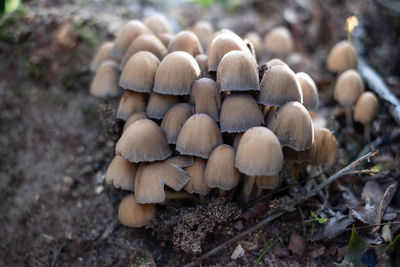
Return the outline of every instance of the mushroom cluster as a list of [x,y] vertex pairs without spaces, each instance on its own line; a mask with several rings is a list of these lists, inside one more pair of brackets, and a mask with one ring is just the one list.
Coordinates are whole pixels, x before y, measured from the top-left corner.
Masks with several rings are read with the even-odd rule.
[[[191,31],[184,30],[174,35],[167,20],[161,15],[152,15],[142,22],[134,20],[124,25],[114,42],[107,42],[100,48],[92,63],[92,71],[96,72],[89,92],[98,97],[114,97],[122,93],[117,112],[117,118],[126,122],[123,131],[116,145],[114,158],[107,169],[106,182],[118,188],[135,192],[123,198],[119,210],[119,219],[122,224],[132,227],[141,227],[154,216],[156,203],[162,203],[173,196],[172,192],[183,190],[190,194],[198,194],[201,199],[212,192],[221,196],[231,193],[241,184],[239,199],[246,202],[261,194],[264,189],[274,189],[283,181],[282,170],[285,165],[296,180],[300,177],[296,171],[299,166],[321,166],[327,169],[332,167],[337,155],[337,143],[334,135],[328,129],[318,129],[314,127],[309,111],[318,108],[318,91],[313,79],[304,72],[296,73],[282,60],[275,58],[265,64],[264,72],[260,80],[256,55],[258,48],[250,36],[245,40],[230,30],[225,29],[215,32],[210,24],[204,21],[196,23]],[[293,50],[290,32],[281,26],[268,34],[265,41],[272,54],[279,57]]]

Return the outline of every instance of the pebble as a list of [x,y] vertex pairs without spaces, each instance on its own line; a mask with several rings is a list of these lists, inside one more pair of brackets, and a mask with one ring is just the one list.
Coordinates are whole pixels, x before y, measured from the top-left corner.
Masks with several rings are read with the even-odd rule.
[[243,256],[245,252],[245,251],[241,245],[242,244],[238,244],[234,250],[231,256],[231,259],[234,260],[235,260]]
[[96,187],[95,190],[95,194],[97,195],[101,194],[104,190],[104,186],[100,185]]
[[291,252],[296,255],[301,255],[304,253],[306,246],[306,242],[303,237],[302,237],[298,234],[294,232],[291,233],[289,245],[288,247]]

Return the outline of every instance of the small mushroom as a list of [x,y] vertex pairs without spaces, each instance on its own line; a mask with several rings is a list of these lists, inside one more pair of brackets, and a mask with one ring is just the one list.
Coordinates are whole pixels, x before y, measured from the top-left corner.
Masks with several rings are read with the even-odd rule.
[[197,36],[200,41],[201,45],[205,51],[206,50],[207,50],[213,34],[214,32],[213,26],[207,21],[199,21],[195,23],[195,24],[192,28],[192,32]]
[[124,197],[120,204],[118,211],[118,219],[120,222],[122,224],[129,227],[141,227],[148,223],[154,216],[156,209],[154,204],[139,204],[136,200],[133,194],[131,194]]
[[263,52],[263,42],[261,37],[257,32],[253,31],[251,31],[246,34],[244,38],[245,40],[249,40],[253,45],[256,53],[256,58],[259,59],[260,59]]
[[116,62],[117,63],[118,63],[118,59],[114,58],[111,54],[111,50],[113,45],[113,42],[106,42],[101,45],[91,63],[91,64],[90,68],[92,72],[96,72],[100,65],[107,60],[111,60]]
[[219,91],[217,83],[213,80],[208,78],[201,78],[194,83],[191,90],[191,101],[195,106],[195,113],[203,113],[207,114],[213,118],[218,123],[220,118],[219,118],[221,107],[221,94]]
[[146,112],[149,117],[155,119],[163,119],[163,118],[170,108],[174,106],[175,104],[179,103],[179,100],[177,96],[170,95],[166,95],[158,94],[154,92],[150,94],[150,97],[147,105]]
[[143,22],[154,34],[158,35],[164,33],[172,33],[172,29],[167,19],[164,15],[157,13],[147,17]]
[[138,112],[145,111],[146,107],[147,95],[143,93],[140,93],[132,91],[125,91],[120,100],[117,112],[117,118],[123,120],[127,120],[133,113]]
[[[321,128],[319,129],[315,129],[314,134],[315,150],[314,157],[311,164],[315,166],[319,166],[326,171],[332,168],[336,161],[337,157],[338,144],[335,136],[331,132],[331,131],[325,128]],[[310,172],[310,176],[314,176],[315,172],[315,168]]]
[[195,59],[198,64],[201,71],[201,73],[200,77],[205,78],[212,78],[212,75],[209,73],[208,68],[208,55],[204,54],[200,54],[196,56]]
[[136,174],[137,164],[129,162],[129,161],[119,156],[115,156],[114,158],[108,167],[106,174],[106,178],[105,179],[108,184],[112,184],[116,188],[120,188],[123,190],[128,190],[133,191],[134,189],[135,178]]
[[144,119],[148,119],[147,114],[144,112],[139,111],[132,114],[126,121],[124,125],[123,132],[133,123],[138,120]]
[[194,57],[197,55],[204,53],[198,38],[193,32],[189,31],[182,31],[177,34],[176,34],[172,40],[169,44],[168,49],[168,53],[170,53],[176,51],[184,51],[190,54]]
[[352,44],[350,44],[347,40],[343,40],[336,44],[331,50],[328,56],[327,61],[327,69],[333,72],[341,73],[349,69],[356,69],[358,62],[358,58],[357,51]]
[[354,114],[354,119],[364,125],[364,137],[365,141],[369,142],[370,136],[370,126],[372,122],[376,117],[378,113],[379,109],[379,103],[377,98],[374,93],[370,92],[365,92],[363,93],[362,93],[360,97],[359,97],[355,107]]
[[296,76],[300,84],[300,85],[302,92],[303,100],[303,104],[306,108],[308,110],[313,110],[317,108],[318,106],[319,101],[318,97],[318,93],[316,85],[312,78],[306,73],[302,72],[298,72],[300,73],[296,73]]
[[201,199],[211,191],[211,188],[205,183],[204,178],[204,173],[206,165],[206,160],[205,160],[201,158],[195,157],[193,164],[185,169],[185,171],[189,174],[190,178],[190,179],[186,185],[184,186],[184,190],[191,194],[195,193],[199,194]]
[[108,96],[111,97],[115,97],[120,95],[121,91],[118,86],[119,73],[118,68],[118,64],[113,61],[107,60],[100,65],[91,84],[90,91],[91,94],[97,97],[104,97]]
[[280,26],[274,28],[265,36],[264,41],[265,47],[267,51],[275,57],[282,58],[284,58],[294,51],[294,41],[292,35],[286,27]]
[[184,103],[180,103],[175,105],[171,108],[168,111],[165,115],[161,123],[161,128],[164,132],[166,134],[167,140],[169,144],[176,144],[177,139],[180,132],[184,124],[188,118],[194,114],[194,109],[190,104]]
[[276,58],[272,58],[274,59],[269,60],[266,64],[268,68],[273,67],[271,66],[277,65],[285,67],[286,67],[290,68],[289,67],[285,62],[280,59]]

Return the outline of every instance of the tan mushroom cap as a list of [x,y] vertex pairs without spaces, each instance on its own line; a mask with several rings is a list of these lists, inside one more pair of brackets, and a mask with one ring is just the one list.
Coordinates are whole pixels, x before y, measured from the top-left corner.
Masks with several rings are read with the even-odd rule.
[[117,142],[116,149],[116,155],[119,155],[131,162],[150,162],[167,159],[172,153],[170,149],[165,136],[160,127],[153,121],[147,119],[143,119],[137,121],[130,125]]
[[194,104],[196,113],[203,113],[207,114],[213,118],[217,122],[219,121],[219,117],[221,108],[221,94],[219,91],[217,83],[213,80],[208,78],[201,78],[194,83],[191,90],[191,100]]
[[164,15],[157,13],[147,17],[143,22],[154,34],[158,35],[164,33],[172,33],[172,29],[167,19]]
[[151,31],[140,21],[136,20],[132,20],[130,21],[124,25],[121,31],[118,35],[116,39],[112,48],[111,53],[114,57],[118,59],[122,59],[125,53],[129,46],[139,35],[144,34],[151,34]]
[[196,56],[195,59],[199,66],[201,72],[200,77],[205,78],[211,78],[211,76],[209,72],[208,71],[208,55],[204,54],[200,54]]
[[284,147],[282,148],[284,156],[284,160],[289,163],[301,163],[306,162],[311,163],[314,158],[316,150],[316,146],[315,139],[312,145],[309,149],[308,149],[300,151],[297,151],[289,147]]
[[231,51],[226,53],[221,60],[217,70],[217,81],[219,85],[221,91],[247,91],[251,90],[258,91],[260,90],[259,83],[259,76],[258,67],[256,62],[254,58],[246,52],[240,51]]
[[246,41],[246,39],[250,41],[253,45],[256,53],[257,58],[260,58],[261,54],[262,56],[263,48],[263,42],[261,37],[257,32],[253,31],[251,31],[246,34],[244,38]]
[[211,153],[207,162],[204,175],[204,181],[209,187],[213,188],[217,187],[224,190],[230,190],[237,186],[239,182],[240,177],[240,173],[235,167],[235,153],[234,149],[230,146],[226,144],[222,144],[215,148]]
[[156,208],[154,204],[139,204],[136,200],[133,194],[131,194],[124,197],[120,204],[118,211],[118,219],[120,222],[122,224],[129,227],[141,227],[148,223],[155,215]]
[[294,41],[292,35],[286,27],[280,26],[272,29],[265,37],[264,41],[266,49],[268,52],[278,57],[285,57],[287,56],[294,51]]
[[314,134],[314,140],[316,148],[314,158],[312,162],[313,165],[321,165],[326,170],[332,168],[336,161],[337,155],[338,146],[336,138],[328,129],[324,128],[315,129]]
[[179,101],[178,97],[169,95],[163,95],[152,92],[150,96],[147,106],[146,112],[149,117],[155,119],[162,119],[171,107],[172,107],[179,102]]
[[176,145],[176,150],[185,155],[191,155],[203,158],[207,158],[212,150],[217,146],[223,143],[223,139],[217,124],[209,115],[205,114],[194,114],[185,122],[178,137]]
[[220,33],[215,34],[211,42],[209,47],[208,60],[208,69],[211,73],[211,71],[217,71],[218,66],[220,62],[224,55],[230,51],[235,50],[239,50],[248,53],[251,57],[251,52],[246,45],[243,39],[242,39],[237,35],[230,31],[229,32],[225,30]]
[[160,61],[164,58],[167,53],[167,50],[163,43],[155,36],[151,34],[143,34],[139,36],[130,44],[130,45],[123,57],[119,66],[120,70],[123,70],[126,64],[131,57],[135,54],[141,51],[146,51],[151,53],[157,57]]
[[351,69],[355,69],[358,63],[358,59],[357,50],[347,40],[343,40],[336,44],[331,50],[328,56],[327,63],[327,69],[331,71],[340,73],[346,70]]
[[171,33],[164,33],[157,35],[157,36],[162,43],[163,43],[165,47],[168,47],[170,43],[174,37],[175,35]]
[[258,126],[260,127],[254,127],[246,131],[240,140],[236,154],[235,161],[235,167],[241,172],[250,176],[270,176],[277,175],[281,170],[283,163],[283,153],[279,141],[273,132],[267,128]]
[[378,114],[379,108],[379,103],[377,98],[374,93],[370,92],[363,92],[357,101],[354,112],[354,117],[355,121],[357,121],[365,125],[365,124],[369,124],[375,119]]
[[184,51],[190,54],[194,57],[199,54],[202,54],[203,52],[200,42],[198,38],[193,32],[189,31],[182,31],[175,35],[175,36],[170,43],[168,47],[168,53],[170,53],[176,51]]
[[143,119],[148,119],[148,117],[146,113],[144,112],[135,112],[127,119],[124,125],[123,132],[133,123],[136,121]]
[[260,92],[258,100],[258,103],[265,105],[272,106],[281,106],[288,102],[293,101],[297,101],[302,103],[303,99],[301,88],[299,83],[294,72],[290,68],[282,66],[277,65],[273,65],[265,72],[260,84]]
[[256,183],[259,188],[266,189],[272,189],[277,188],[281,181],[281,179],[279,175],[275,175],[273,176],[257,176],[255,180]]
[[133,191],[134,187],[135,179],[136,174],[137,164],[130,162],[123,158],[119,156],[115,156],[114,158],[108,167],[106,174],[106,181],[109,185],[112,183],[115,188],[120,188],[123,190],[129,190]]
[[92,61],[91,64],[90,68],[92,72],[95,72],[99,68],[101,64],[107,60],[111,60],[116,62],[117,63],[118,63],[118,59],[114,58],[111,54],[111,50],[113,46],[113,42],[104,42],[100,47],[95,55],[95,56]]
[[144,51],[140,51],[133,55],[128,61],[121,74],[119,84],[122,88],[138,92],[147,93],[151,93],[153,87],[155,75],[160,62],[158,58],[150,52]]
[[206,21],[199,21],[195,23],[195,24],[192,28],[192,32],[197,36],[204,50],[207,50],[209,44],[213,35],[214,31],[213,27],[210,22]]
[[177,51],[169,54],[162,60],[156,73],[154,86],[153,91],[161,94],[176,95],[186,95],[190,94],[190,90],[194,82],[199,78],[200,74],[200,69],[195,59],[189,53],[182,51]]
[[196,157],[193,164],[185,169],[186,172],[190,175],[190,179],[188,183],[184,186],[184,190],[191,194],[196,193],[203,195],[204,195],[208,194],[211,190],[211,189],[204,181],[204,173],[206,165],[206,160]]
[[276,58],[269,60],[266,64],[268,68],[273,67],[271,66],[277,65],[285,67],[286,67],[290,68],[289,67],[285,62],[280,59]]
[[146,107],[147,95],[143,93],[140,93],[132,91],[125,91],[120,100],[117,112],[117,117],[118,119],[127,120],[133,113],[138,112],[145,111]]
[[361,77],[357,71],[351,69],[344,72],[338,77],[335,88],[334,94],[334,98],[343,106],[350,106],[354,105],[364,90],[364,84]]
[[297,102],[289,102],[281,107],[275,114],[268,123],[268,127],[273,131],[278,138],[282,146],[287,146],[293,149],[298,151],[305,150],[311,147],[314,140],[314,134],[312,120],[308,112],[305,107],[301,104]]
[[220,117],[220,122],[221,132],[244,132],[250,128],[255,126],[259,126],[264,124],[264,120],[263,115],[259,107],[253,97],[249,95],[240,94],[238,95],[230,95],[226,97],[222,104],[221,112]]
[[161,128],[164,132],[166,134],[167,140],[169,144],[176,144],[177,139],[180,132],[184,124],[188,118],[194,114],[194,108],[190,104],[184,103],[179,103],[170,108],[164,117],[161,124]]
[[306,108],[308,110],[313,110],[317,108],[318,106],[319,101],[318,96],[318,91],[315,83],[311,77],[306,73],[302,72],[298,72],[300,73],[296,73],[296,76],[300,84],[300,85],[302,92],[303,100],[303,104]]
[[91,84],[90,91],[91,94],[97,97],[104,97],[108,96],[113,97],[120,95],[120,91],[118,85],[119,73],[117,64],[113,61],[107,60],[100,65]]

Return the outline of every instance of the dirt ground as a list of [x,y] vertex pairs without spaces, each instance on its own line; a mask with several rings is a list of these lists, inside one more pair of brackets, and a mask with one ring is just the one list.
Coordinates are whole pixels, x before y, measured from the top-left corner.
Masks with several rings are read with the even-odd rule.
[[[142,18],[156,9],[175,18],[174,25],[188,26],[200,18],[207,18],[220,27],[229,27],[242,34],[253,28],[265,33],[271,25],[260,23],[260,18],[254,15],[258,7],[264,11],[264,16],[279,22],[284,7],[274,2],[268,4],[258,1],[239,12],[233,10],[221,19],[218,15],[222,12],[220,8],[213,8],[210,12],[177,4],[166,7],[152,1],[28,1],[21,9],[0,19],[0,217],[0,266],[153,266],[179,266],[190,261],[195,257],[172,245],[172,230],[166,226],[173,225],[186,213],[204,211],[204,207],[199,206],[197,211],[192,207],[177,207],[179,203],[159,207],[156,219],[145,228],[130,229],[119,224],[116,218],[118,206],[125,193],[103,183],[105,171],[114,154],[115,135],[106,130],[110,127],[119,128],[112,112],[119,101],[102,101],[88,94],[92,75],[88,67],[97,47],[102,41],[111,39],[123,22],[130,18]],[[400,96],[399,75],[400,50],[395,44],[399,41],[400,19],[383,6],[377,14],[372,10],[363,10],[362,1],[322,1],[332,17],[349,15],[351,10],[365,13],[367,34],[362,37],[371,63],[383,76],[395,95]],[[294,229],[304,237],[309,236],[311,226],[304,227],[304,213],[317,205],[310,200],[303,206],[288,213],[272,223],[256,231],[203,262],[205,266],[252,266],[266,245],[284,233],[284,229]],[[332,240],[307,241],[304,255],[297,255],[288,249],[288,237],[263,257],[263,264],[269,266],[334,266],[333,262],[341,262],[352,231],[348,229]],[[234,217],[215,226],[214,230],[205,236],[202,252],[206,252],[259,220]],[[400,144],[398,137],[382,144],[379,159],[365,166],[370,167],[382,162],[392,163],[385,171],[383,179],[398,181]],[[396,132],[399,128],[389,112],[389,104],[382,106],[372,139]],[[337,168],[344,166],[354,157],[350,146],[356,144],[356,153],[365,145],[349,141],[338,125],[344,116],[340,117],[334,126],[337,130],[341,156]],[[309,59],[320,57],[332,43],[345,37],[345,31],[335,30],[331,38],[326,40],[322,50],[316,49]],[[229,259],[237,243],[245,248],[245,255],[236,260]],[[348,184],[366,185],[364,176],[346,177]],[[327,95],[334,79],[325,72],[319,83],[328,83]],[[343,29],[344,20],[333,20],[331,27]],[[317,67],[305,64],[309,72],[319,75]],[[397,191],[393,206],[398,209],[400,196]],[[333,102],[327,102],[327,112],[334,112]],[[313,44],[299,41],[296,45],[313,47]],[[376,20],[387,26],[377,31]],[[234,206],[231,212],[246,212]],[[399,234],[399,228],[393,227],[391,232]],[[375,44],[370,40],[381,40],[381,44]],[[397,59],[387,63],[387,58]]]

